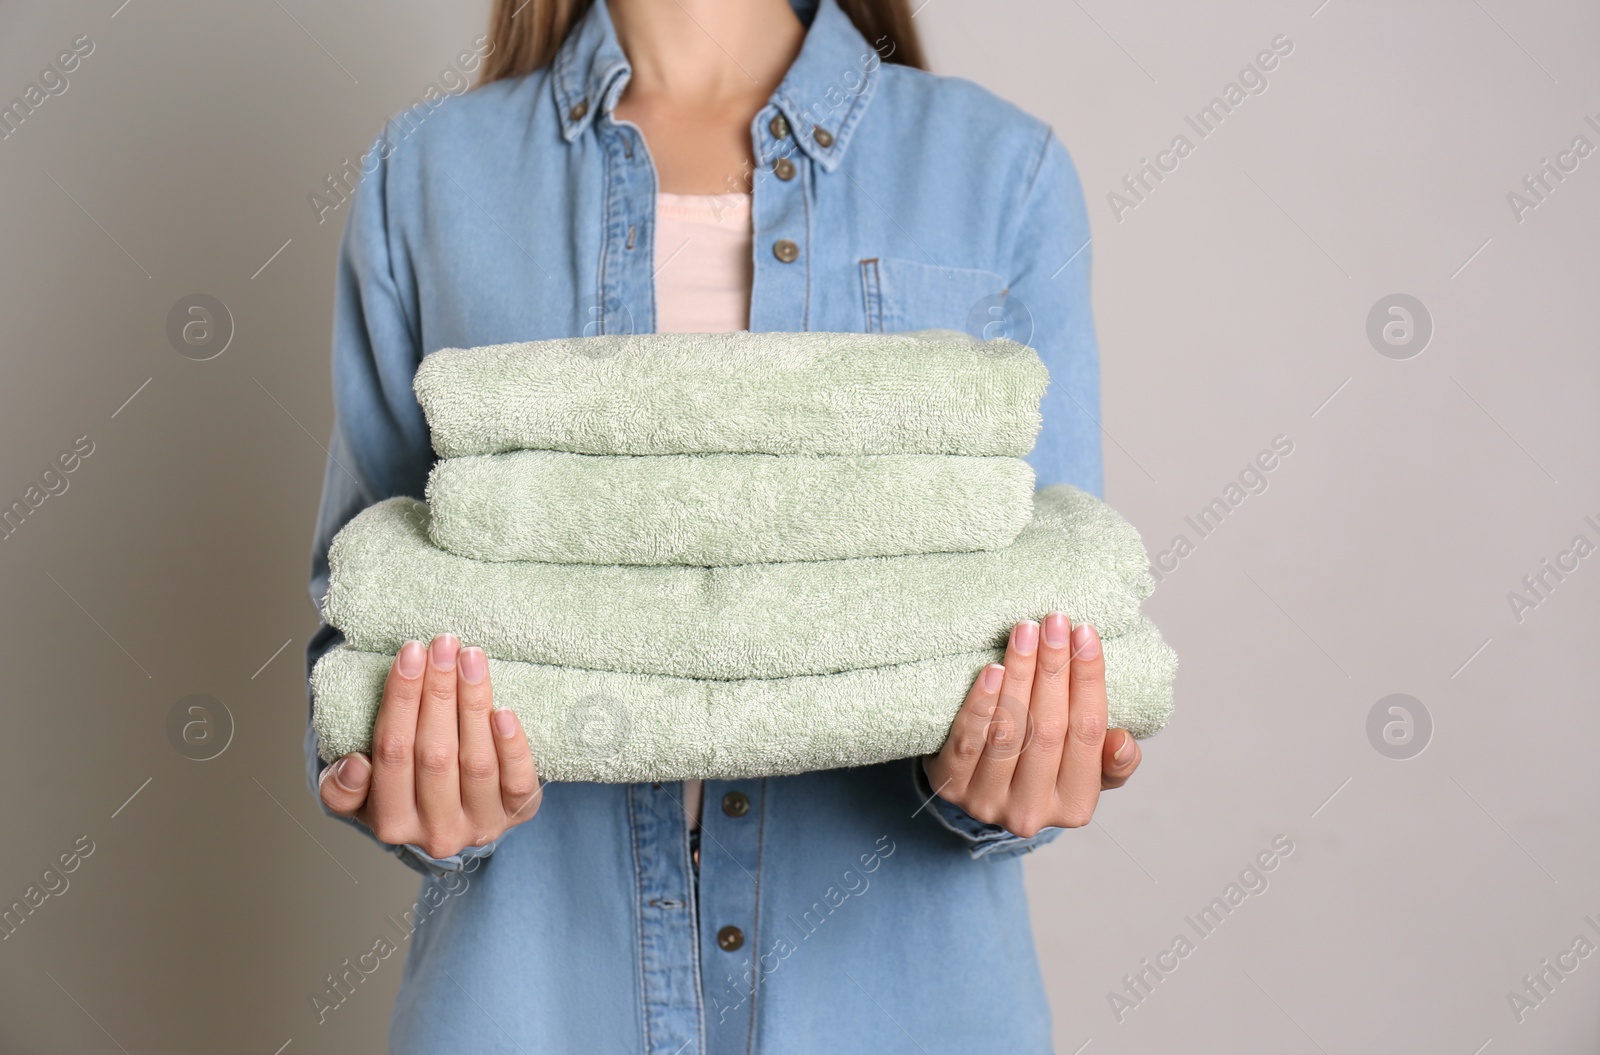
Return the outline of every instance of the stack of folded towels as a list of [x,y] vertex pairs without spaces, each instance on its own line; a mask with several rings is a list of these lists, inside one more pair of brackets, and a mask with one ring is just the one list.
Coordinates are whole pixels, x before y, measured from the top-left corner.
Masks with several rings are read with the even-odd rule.
[[911,334],[757,333],[593,337],[440,351],[425,358],[414,382],[440,458],[428,482],[428,503],[396,497],[362,511],[334,539],[324,617],[346,637],[313,670],[314,719],[324,759],[367,749],[386,673],[400,645],[448,631],[487,650],[496,703],[518,713],[544,779],[618,782],[774,775],[880,762],[939,750],[978,670],[1001,657],[1012,624],[1056,610],[1097,626],[1104,644],[1111,725],[1148,737],[1169,719],[1176,657],[1138,607],[1154,587],[1138,532],[1100,500],[1064,484],[1035,491],[1028,463],[1048,374],[1032,349],[1007,341],[975,342],[964,334],[929,331]]

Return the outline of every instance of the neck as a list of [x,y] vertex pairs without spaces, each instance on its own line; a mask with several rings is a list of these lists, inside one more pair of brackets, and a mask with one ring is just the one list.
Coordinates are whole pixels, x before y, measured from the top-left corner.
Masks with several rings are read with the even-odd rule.
[[716,106],[753,97],[762,103],[778,85],[799,51],[806,32],[787,0],[608,0],[608,7],[620,43],[632,66],[632,77],[624,95],[668,98],[679,104]]

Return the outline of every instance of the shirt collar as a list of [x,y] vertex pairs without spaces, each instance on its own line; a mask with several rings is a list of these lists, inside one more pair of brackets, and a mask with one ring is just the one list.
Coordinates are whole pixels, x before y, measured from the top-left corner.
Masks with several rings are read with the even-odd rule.
[[[883,55],[866,40],[834,0],[818,0],[801,51],[770,100],[786,120],[800,149],[826,172],[839,166],[876,87]],[[573,142],[601,112],[611,113],[632,70],[618,40],[605,0],[596,0],[560,48],[552,67],[553,90],[565,141]]]
[[569,34],[558,51],[552,67],[553,90],[560,117],[563,137],[569,143],[575,140],[602,111],[608,112],[613,108],[632,69],[619,43],[605,0],[595,0],[590,8]]

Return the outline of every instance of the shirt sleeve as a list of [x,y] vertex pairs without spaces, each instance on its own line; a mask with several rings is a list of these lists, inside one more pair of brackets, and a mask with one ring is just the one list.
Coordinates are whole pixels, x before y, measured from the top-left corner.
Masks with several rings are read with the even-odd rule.
[[[328,548],[336,533],[363,508],[397,494],[421,498],[433,459],[426,422],[411,385],[421,357],[417,308],[395,273],[405,260],[393,253],[389,224],[390,138],[385,130],[366,157],[375,163],[353,195],[339,253],[332,340],[332,379],[335,415],[312,550],[310,596],[320,612],[329,582]],[[463,869],[469,861],[491,854],[496,844],[469,848],[449,858],[437,859],[410,845],[380,844],[416,870],[432,876]],[[309,672],[319,658],[342,641],[342,634],[323,621],[307,646],[306,661],[309,700]],[[325,764],[319,759],[316,729],[308,722],[304,745],[308,783],[315,795]],[[372,832],[359,822],[338,817],[370,836]]]
[[[1057,137],[1048,129],[1013,218],[1015,233],[1006,309],[1013,336],[1034,347],[1049,371],[1050,381],[1041,405],[1043,424],[1029,459],[1040,487],[1063,482],[1103,498],[1098,355],[1092,316],[1090,281],[1090,231],[1081,188],[1073,163]],[[1030,838],[1022,838],[997,825],[983,822],[934,793],[920,759],[912,760],[913,782],[923,809],[941,825],[968,842],[972,858],[1000,858],[1024,854],[1056,838],[1064,829],[1049,826]]]
[[1090,274],[1091,235],[1081,187],[1073,162],[1056,136],[1047,130],[1036,167],[1017,210],[1007,312],[1014,325],[1022,328],[1031,323],[1030,343],[1048,369],[1051,378],[1041,405],[1043,424],[1028,460],[1034,468],[1039,486],[1065,482],[1103,499],[1103,476],[1098,353],[1092,314]]

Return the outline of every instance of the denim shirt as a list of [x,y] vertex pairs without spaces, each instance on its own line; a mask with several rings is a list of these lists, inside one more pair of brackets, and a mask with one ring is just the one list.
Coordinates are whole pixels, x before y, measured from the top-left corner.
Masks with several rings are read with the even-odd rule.
[[[933,795],[916,759],[799,776],[707,782],[697,881],[679,784],[547,784],[537,816],[488,845],[439,861],[410,846],[388,848],[426,876],[390,1035],[395,1051],[639,1052],[654,1055],[868,1051],[1027,1053],[1051,1050],[1049,1016],[1033,947],[1019,857],[1060,832],[1020,839]],[[421,357],[441,348],[654,329],[655,166],[638,128],[612,115],[631,71],[602,0],[596,0],[548,68],[400,113],[361,160],[340,253],[333,339],[335,421],[313,553],[312,599],[326,593],[328,542],[361,509],[388,496],[421,496],[434,455],[411,381]],[[973,84],[887,63],[831,0],[816,3],[799,57],[750,127],[754,155],[752,331],[885,331],[937,327],[1029,340],[1052,373],[1032,462],[1040,485],[1062,481],[1101,494],[1097,359],[1090,312],[1088,226],[1073,165],[1049,127]],[[324,624],[307,650],[312,663],[340,638]],[[314,787],[321,766],[308,728],[307,774]]]

